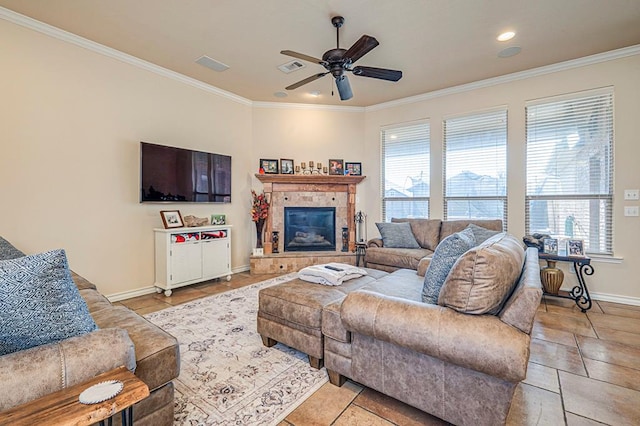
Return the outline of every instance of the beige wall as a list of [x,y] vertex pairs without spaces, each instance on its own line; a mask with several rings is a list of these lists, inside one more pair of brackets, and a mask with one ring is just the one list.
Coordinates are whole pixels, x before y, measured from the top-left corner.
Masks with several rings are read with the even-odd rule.
[[[617,296],[632,297],[640,305],[640,277],[635,266],[640,258],[640,218],[623,217],[623,206],[640,204],[623,200],[623,190],[640,187],[640,172],[638,168],[640,123],[640,55],[625,58],[463,92],[384,109],[370,108],[366,115],[365,144],[369,147],[379,147],[381,126],[421,119],[429,119],[431,126],[431,218],[443,218],[442,177],[442,122],[445,116],[482,110],[505,105],[508,110],[508,231],[518,236],[524,235],[525,175],[524,171],[525,157],[524,137],[525,133],[525,101],[608,86],[614,87],[615,111],[615,136],[614,157],[615,161],[614,226],[614,257],[624,259],[611,264],[607,259],[594,261],[595,275],[588,278],[589,288],[600,297],[613,299]],[[378,148],[366,150],[365,160],[369,166],[367,181],[362,183],[371,195],[380,186],[380,156]],[[369,235],[376,235],[375,224],[381,217],[381,204],[379,198],[369,196],[363,208],[368,214]],[[575,284],[575,275],[567,273],[566,283]]]
[[[248,267],[250,248],[255,244],[254,227],[249,218],[250,188],[261,189],[254,175],[260,158],[292,158],[296,163],[341,158],[347,161],[361,161],[366,179],[359,185],[357,209],[368,213],[369,237],[376,235],[374,222],[380,220],[380,160],[379,131],[381,126],[428,118],[432,127],[431,217],[442,217],[441,121],[444,116],[506,105],[509,111],[509,231],[519,236],[524,232],[524,104],[527,100],[606,86],[615,87],[615,256],[624,260],[617,263],[595,262],[596,274],[590,280],[592,290],[602,297],[629,297],[640,303],[640,276],[632,266],[640,257],[640,219],[623,217],[623,189],[640,187],[640,174],[637,167],[640,101],[640,55],[393,107],[361,109],[243,103],[200,89],[0,20],[0,92],[4,96],[0,113],[0,197],[0,234],[28,253],[61,247],[67,250],[72,268],[97,284],[106,295],[149,289],[153,282],[153,228],[161,226],[158,210],[178,208],[183,214],[206,215],[223,212],[234,226],[232,267],[237,270]],[[233,203],[229,205],[138,204],[139,140],[233,155]]]
[[[2,105],[0,116],[1,139],[0,172],[1,211],[0,234],[24,251],[30,253],[62,247],[66,249],[72,268],[92,281],[107,295],[148,287],[153,284],[153,227],[163,227],[158,212],[163,209],[180,209],[183,215],[207,216],[213,213],[225,213],[234,226],[232,263],[234,267],[248,264],[248,244],[243,241],[250,225],[245,219],[248,214],[249,169],[254,167],[246,152],[251,143],[251,107],[29,30],[0,20],[0,57]],[[233,204],[178,205],[174,204],[139,204],[139,144],[140,140],[225,154],[233,156]]]

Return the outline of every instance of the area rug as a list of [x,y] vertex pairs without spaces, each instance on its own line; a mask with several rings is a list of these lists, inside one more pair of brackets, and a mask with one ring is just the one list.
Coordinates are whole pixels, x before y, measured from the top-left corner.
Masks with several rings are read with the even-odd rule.
[[176,393],[175,424],[184,425],[228,425],[232,424],[261,425],[276,425],[308,397],[328,381],[326,369],[317,370],[310,367],[306,355],[281,344],[268,348],[264,346],[256,329],[256,319],[258,304],[258,291],[263,288],[294,279],[298,274],[293,273],[149,314],[145,317],[177,338],[180,346],[181,370],[178,379],[174,381]]

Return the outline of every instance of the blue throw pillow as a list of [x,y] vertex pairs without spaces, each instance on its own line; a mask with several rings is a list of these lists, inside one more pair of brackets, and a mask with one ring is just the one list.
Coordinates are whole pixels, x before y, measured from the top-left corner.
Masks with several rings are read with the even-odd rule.
[[450,271],[458,258],[468,250],[474,247],[476,243],[473,231],[467,227],[463,231],[450,235],[438,244],[432,258],[425,275],[422,297],[423,302],[433,304],[437,304],[440,291]]
[[25,256],[25,254],[16,248],[10,243],[6,240],[0,236],[0,260],[5,260],[17,258]]
[[97,327],[71,276],[64,250],[55,250],[49,252],[8,260],[0,260],[0,355],[58,341],[93,331]]
[[375,223],[381,235],[384,247],[393,248],[406,248],[417,249],[421,248],[412,232],[410,223],[406,222],[396,223],[390,223],[385,222],[381,223]]

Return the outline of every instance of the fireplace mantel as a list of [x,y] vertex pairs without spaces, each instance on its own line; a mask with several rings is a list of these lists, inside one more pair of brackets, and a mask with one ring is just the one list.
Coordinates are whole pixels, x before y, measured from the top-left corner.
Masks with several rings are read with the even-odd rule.
[[358,184],[367,176],[353,176],[349,175],[345,176],[339,175],[321,175],[317,174],[313,175],[276,174],[275,174],[256,174],[255,176],[263,183],[283,183],[288,184],[292,183],[301,184]]
[[[318,174],[306,175],[282,174],[255,174],[256,178],[262,182],[267,199],[272,200],[272,193],[289,192],[339,192],[347,194],[347,214],[346,221],[348,228],[348,245],[349,251],[355,251],[355,224],[353,220],[355,214],[356,192],[356,185],[366,178],[363,176],[322,175]],[[271,254],[273,249],[271,241],[272,221],[272,215],[270,214],[266,223],[264,248],[265,254]],[[271,209],[281,209],[281,206],[276,206],[272,204]]]

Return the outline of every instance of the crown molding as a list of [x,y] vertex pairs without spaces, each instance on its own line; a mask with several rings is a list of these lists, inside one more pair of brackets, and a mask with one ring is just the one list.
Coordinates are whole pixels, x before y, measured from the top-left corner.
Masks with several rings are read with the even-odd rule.
[[447,88],[423,94],[365,107],[366,112],[376,111],[450,95],[461,93],[506,83],[530,78],[590,65],[623,58],[640,54],[640,44],[593,55],[514,73]]
[[249,106],[254,103],[250,100],[245,98],[168,69],[90,40],[42,22],[2,7],[0,7],[0,18],[16,24],[69,43],[137,67],[194,87]]
[[343,112],[365,112],[366,107],[348,106],[317,104],[287,103],[254,101],[253,106],[257,108],[282,109],[317,110]]

